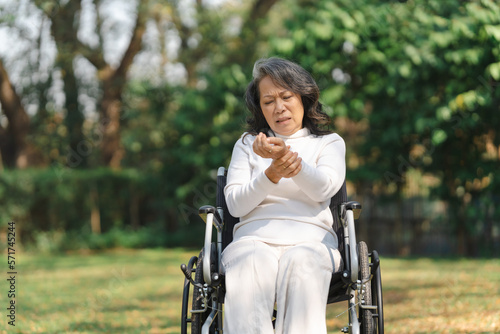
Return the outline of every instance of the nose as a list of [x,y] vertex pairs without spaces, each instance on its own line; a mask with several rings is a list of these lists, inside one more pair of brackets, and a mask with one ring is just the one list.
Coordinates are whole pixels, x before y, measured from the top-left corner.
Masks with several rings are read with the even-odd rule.
[[283,112],[285,108],[284,107],[284,101],[281,99],[279,97],[276,101],[275,107],[275,111],[279,113]]

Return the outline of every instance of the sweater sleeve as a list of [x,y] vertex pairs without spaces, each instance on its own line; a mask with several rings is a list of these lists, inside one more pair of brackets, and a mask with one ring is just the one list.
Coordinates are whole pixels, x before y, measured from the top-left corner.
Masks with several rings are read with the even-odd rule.
[[[237,217],[245,216],[258,206],[277,185],[270,181],[263,171],[252,171],[251,156],[253,152],[251,143],[246,145],[244,144],[242,139],[240,138],[235,145],[232,155],[228,171],[226,186],[224,190],[228,209],[232,216]],[[246,140],[251,141],[251,137],[247,135]]]
[[344,181],[346,172],[345,161],[345,144],[343,140],[340,136],[333,134],[325,137],[326,142],[319,154],[319,156],[315,167],[303,161],[302,164],[302,169],[296,176],[292,178],[299,188],[311,199],[318,202],[322,202],[327,200],[334,196],[336,192],[340,189]]

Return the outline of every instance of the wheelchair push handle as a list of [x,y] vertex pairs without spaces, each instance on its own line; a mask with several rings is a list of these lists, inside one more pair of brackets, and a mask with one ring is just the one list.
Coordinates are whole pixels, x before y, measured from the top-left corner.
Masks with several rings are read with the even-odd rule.
[[224,193],[224,186],[226,183],[226,170],[223,166],[218,169],[217,178],[216,201],[216,207],[220,208],[221,207],[222,207],[225,202]]

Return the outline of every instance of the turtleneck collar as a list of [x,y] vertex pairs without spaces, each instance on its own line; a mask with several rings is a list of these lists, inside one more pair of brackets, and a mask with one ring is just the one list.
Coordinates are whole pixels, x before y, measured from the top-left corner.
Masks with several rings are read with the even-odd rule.
[[305,137],[310,135],[310,132],[308,128],[305,127],[297,131],[293,134],[288,136],[281,135],[270,131],[269,135],[275,137],[285,139],[283,140],[289,139]]

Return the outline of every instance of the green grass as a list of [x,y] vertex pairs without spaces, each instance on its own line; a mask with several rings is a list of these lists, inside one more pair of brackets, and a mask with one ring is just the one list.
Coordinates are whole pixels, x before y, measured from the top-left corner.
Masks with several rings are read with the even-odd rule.
[[[15,331],[6,323],[4,315],[0,324],[0,331],[8,329],[8,333],[16,332],[25,333],[176,333],[180,331],[179,325],[180,295],[182,287],[182,274],[179,268],[180,262],[190,257],[192,252],[180,250],[121,250],[93,255],[41,256],[18,254],[18,280],[16,288],[19,294],[16,301],[18,305]],[[6,284],[0,284],[1,308],[7,304]]]
[[[403,259],[385,258],[381,260],[386,333],[500,333],[500,260],[441,259]],[[347,308],[343,303],[340,310],[337,305],[329,306],[328,322],[330,330],[347,324],[347,316],[342,323],[334,316]]]
[[[1,312],[0,333],[180,333],[180,309],[183,278],[178,266],[198,252],[179,249],[169,250],[120,250],[90,255],[60,255],[56,256],[17,254],[16,306],[16,328],[8,326],[5,311]],[[404,259],[382,258],[382,264],[386,333],[494,333],[500,331],[500,264],[498,260],[457,260]],[[340,333],[339,329],[347,324],[347,314],[336,316],[346,310],[345,303],[327,306],[329,333]],[[6,279],[0,285],[0,309],[5,310],[8,304]]]

